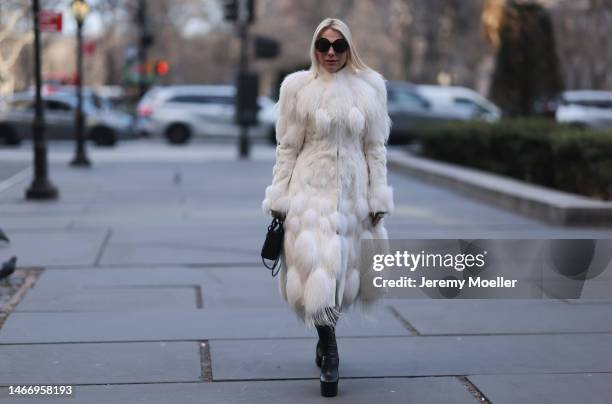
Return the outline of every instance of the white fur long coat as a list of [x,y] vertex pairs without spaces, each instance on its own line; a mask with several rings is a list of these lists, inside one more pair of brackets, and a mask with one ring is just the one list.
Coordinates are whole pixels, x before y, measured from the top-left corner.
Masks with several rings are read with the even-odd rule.
[[373,228],[369,212],[392,212],[394,207],[392,188],[387,184],[386,147],[391,123],[387,111],[387,98],[385,82],[382,76],[374,71],[354,71],[347,66],[336,73],[321,72],[317,75],[309,71],[298,71],[287,76],[281,84],[276,127],[277,147],[272,184],[266,188],[262,206],[265,213],[275,210],[285,214],[285,235],[279,284],[279,292],[298,316],[309,327],[319,324],[331,324],[344,309],[356,302],[362,303],[361,308],[367,308],[381,296],[371,284],[369,275],[360,267],[361,239],[388,239],[383,219]]

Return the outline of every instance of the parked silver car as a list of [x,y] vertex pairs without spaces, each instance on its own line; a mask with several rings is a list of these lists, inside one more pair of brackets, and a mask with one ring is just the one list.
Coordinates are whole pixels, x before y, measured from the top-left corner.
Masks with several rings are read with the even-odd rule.
[[[133,118],[128,114],[112,109],[111,105],[98,97],[95,102],[92,95],[88,90],[83,99],[83,110],[85,117],[85,128],[86,136],[98,145],[105,146],[112,146],[120,139],[134,137],[133,124]],[[19,92],[6,99],[0,108],[0,140],[7,144],[18,144],[23,139],[32,138],[32,126],[34,118],[34,91]],[[46,128],[45,133],[48,139],[73,139],[75,135],[75,114],[77,106],[77,100],[76,95],[70,92],[56,91],[42,96]]]
[[417,91],[417,87],[411,83],[398,81],[389,81],[387,84],[388,108],[388,112],[392,122],[389,144],[408,143],[419,126],[465,119],[463,115],[456,111],[451,111],[435,109],[430,101],[429,101]]
[[[234,122],[234,99],[236,91],[235,87],[231,85],[176,85],[178,86],[156,87],[147,92],[138,105],[138,118],[137,129],[140,133],[164,138],[172,144],[184,144],[194,137],[219,137],[223,138],[239,136],[239,127]],[[258,114],[259,125],[249,128],[249,136],[256,138],[262,138],[269,137],[274,125],[275,115],[271,110],[275,103],[266,97],[259,97],[260,110]]]
[[612,128],[612,92],[608,91],[578,90],[572,91],[564,91],[561,97],[561,102],[556,111],[556,121],[594,129],[603,129]]
[[433,109],[447,113],[457,114],[464,120],[469,120],[474,119],[492,122],[498,121],[501,117],[501,110],[493,103],[475,91],[466,87],[454,86],[418,85],[415,89],[428,100],[432,105]]

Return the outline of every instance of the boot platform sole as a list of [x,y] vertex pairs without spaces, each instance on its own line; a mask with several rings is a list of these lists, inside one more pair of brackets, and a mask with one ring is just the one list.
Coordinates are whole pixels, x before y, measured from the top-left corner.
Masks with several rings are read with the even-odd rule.
[[333,397],[337,395],[338,385],[338,381],[322,381],[321,379],[321,395],[325,397]]

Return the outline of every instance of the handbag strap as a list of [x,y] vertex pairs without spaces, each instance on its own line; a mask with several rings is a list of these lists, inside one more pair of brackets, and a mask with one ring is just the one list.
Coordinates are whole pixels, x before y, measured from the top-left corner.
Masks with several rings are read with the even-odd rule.
[[[274,277],[277,275],[281,268],[281,265],[279,265],[280,259],[280,255],[274,262],[274,263],[271,267],[267,265],[264,258],[262,256],[262,262],[265,267],[270,270],[271,270],[271,274],[273,278]],[[278,264],[278,268],[277,267]],[[275,270],[276,268],[276,272]]]
[[274,230],[278,228],[281,229],[283,225],[284,220],[274,217],[271,223],[268,227],[268,231],[270,231]]

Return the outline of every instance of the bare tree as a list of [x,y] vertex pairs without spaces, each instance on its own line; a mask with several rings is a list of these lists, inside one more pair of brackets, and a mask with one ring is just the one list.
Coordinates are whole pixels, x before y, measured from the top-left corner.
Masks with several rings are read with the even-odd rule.
[[0,3],[0,95],[5,95],[10,94],[15,90],[16,76],[14,68],[24,48],[33,41],[33,33],[26,22],[29,12],[28,3],[23,1],[7,0]]
[[554,4],[551,8],[556,34],[558,38],[558,49],[563,65],[563,71],[567,88],[575,88],[612,89],[612,44],[609,39],[612,34],[612,2],[605,0],[581,0],[570,2],[561,2]]
[[[18,87],[24,87],[31,82],[33,58],[32,59],[33,27],[30,0],[1,0],[0,5],[0,95],[12,94]],[[61,4],[63,0],[41,0],[41,8],[55,10]],[[41,39],[41,53],[46,49],[53,40],[51,36],[43,35]]]

